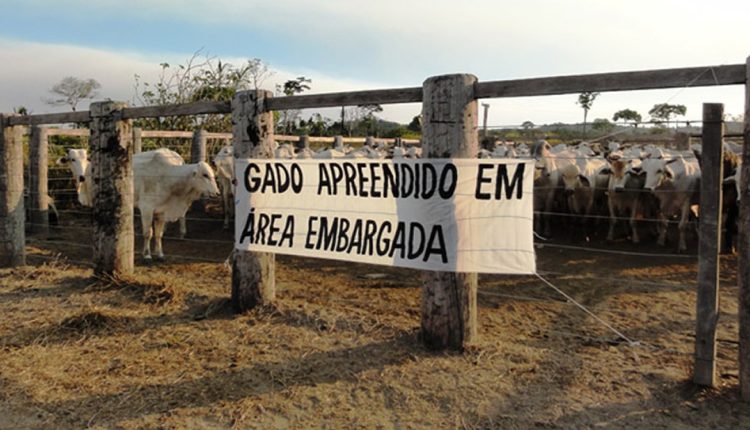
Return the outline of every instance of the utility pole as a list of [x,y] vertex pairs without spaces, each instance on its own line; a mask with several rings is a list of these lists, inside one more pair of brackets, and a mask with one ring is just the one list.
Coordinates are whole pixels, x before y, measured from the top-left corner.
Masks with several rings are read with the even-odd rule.
[[485,103],[482,103],[482,107],[484,108],[483,116],[483,120],[482,139],[486,138],[487,134],[487,130],[488,112],[490,105]]

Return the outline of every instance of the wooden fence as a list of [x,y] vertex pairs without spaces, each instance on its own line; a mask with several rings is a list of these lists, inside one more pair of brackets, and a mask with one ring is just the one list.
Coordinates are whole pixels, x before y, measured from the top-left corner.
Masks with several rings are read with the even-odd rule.
[[[113,102],[93,103],[89,111],[24,116],[0,115],[0,266],[13,266],[25,263],[23,216],[23,169],[20,126],[75,122],[92,124],[90,146],[94,172],[110,165],[113,171],[99,177],[94,197],[95,213],[102,211],[94,220],[96,273],[127,274],[132,270],[132,201],[126,201],[132,192],[132,168],[133,138],[130,125],[131,119],[167,116],[232,113],[233,119],[233,139],[236,157],[272,157],[271,146],[274,139],[271,112],[275,110],[331,107],[348,105],[422,102],[423,128],[423,153],[427,157],[471,157],[478,152],[477,99],[572,94],[588,91],[605,92],[724,85],[744,85],[746,97],[739,242],[740,324],[740,384],[743,398],[750,401],[750,264],[742,264],[750,261],[750,149],[750,61],[750,57],[743,64],[480,82],[473,75],[448,75],[428,78],[421,87],[276,97],[265,91],[240,92],[231,103],[205,101],[186,104],[129,108]],[[424,274],[422,298],[422,339],[432,348],[461,348],[475,338],[477,330],[477,274],[429,272]],[[715,326],[717,311],[716,245],[720,228],[715,201],[705,200],[701,216],[701,259],[698,290],[695,382],[707,385],[715,385]],[[236,251],[232,268],[232,299],[238,311],[267,303],[275,299],[275,262],[272,254]],[[712,125],[722,123],[715,106],[705,105],[704,119],[709,127],[703,132],[704,152],[711,159],[721,159],[720,133]],[[709,162],[703,169],[715,194],[715,180],[722,173]],[[118,202],[105,210],[102,202]]]

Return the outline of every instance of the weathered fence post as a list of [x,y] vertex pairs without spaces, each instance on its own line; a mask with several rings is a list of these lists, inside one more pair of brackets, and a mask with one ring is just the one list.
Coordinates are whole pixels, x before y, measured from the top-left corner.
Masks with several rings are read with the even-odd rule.
[[191,163],[206,162],[207,155],[206,146],[207,146],[208,132],[202,129],[196,129],[193,133],[191,149]]
[[133,154],[142,152],[142,129],[139,127],[133,127]]
[[334,136],[334,140],[333,143],[334,149],[341,150],[343,149],[343,136],[339,135],[335,135],[337,136]]
[[[475,76],[467,74],[457,74],[429,78],[423,83],[422,134],[423,154],[424,158],[473,158],[478,151],[477,122],[477,104],[474,91],[474,84],[478,81]],[[477,291],[478,279],[476,273],[462,273],[427,271],[423,275],[423,283],[421,303],[421,331],[423,341],[427,347],[435,349],[461,349],[468,343],[475,339],[477,334]]]
[[24,225],[25,219],[23,189],[23,126],[8,126],[8,116],[0,114],[0,267],[13,267],[25,264],[25,236]]
[[[208,132],[203,129],[196,129],[193,133],[191,147],[191,163],[207,162],[207,148]],[[193,203],[192,208],[200,212],[205,212],[206,199],[202,197]],[[180,218],[180,237],[184,237],[184,233],[187,227],[183,227],[184,218]]]
[[750,402],[750,263],[750,212],[750,57],[747,57],[746,64],[744,134],[741,174],[738,256],[739,310],[739,378],[742,400]]
[[310,148],[310,139],[309,135],[301,135],[303,136],[299,136],[299,140],[296,144],[296,148],[297,150],[308,149]]
[[[234,155],[235,159],[250,158],[269,159],[274,157],[273,113],[265,110],[265,100],[273,95],[270,91],[257,90],[238,92],[232,102],[232,112]],[[232,285],[231,302],[236,311],[242,312],[257,306],[269,303],[275,299],[275,256],[270,253],[261,253],[234,249],[232,268]],[[242,172],[237,172],[237,176],[241,178]],[[243,182],[238,181],[238,188]]]
[[122,120],[122,109],[126,107],[126,103],[108,101],[92,103],[90,107],[90,136],[91,172],[93,192],[93,225],[94,271],[96,275],[123,275],[132,273],[134,266],[133,188],[132,151],[132,137],[131,120]]
[[48,181],[48,132],[46,127],[36,125],[31,128],[29,147],[29,161],[30,165],[29,186],[29,196],[31,231],[47,234],[49,229]]
[[699,385],[716,386],[716,330],[719,314],[719,261],[721,222],[723,163],[723,104],[704,103],[703,110],[702,152],[700,201],[699,256],[697,299],[696,308],[696,328],[694,382]]

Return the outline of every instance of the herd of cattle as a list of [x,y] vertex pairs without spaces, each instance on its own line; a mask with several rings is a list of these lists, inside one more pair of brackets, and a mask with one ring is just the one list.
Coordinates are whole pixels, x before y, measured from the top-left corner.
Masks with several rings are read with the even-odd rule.
[[[593,219],[609,218],[608,240],[615,240],[615,227],[618,219],[628,219],[632,243],[639,243],[638,220],[657,219],[657,243],[662,246],[666,243],[669,220],[676,216],[678,220],[678,251],[687,251],[685,232],[690,217],[699,215],[698,200],[701,152],[699,146],[686,150],[667,149],[653,145],[621,145],[611,141],[607,146],[585,142],[575,145],[551,145],[545,141],[540,141],[531,146],[509,142],[496,142],[491,150],[481,149],[478,158],[527,158],[535,162],[534,198],[536,231],[546,236],[552,235],[553,215],[564,215],[581,225],[580,229],[567,229],[588,237]],[[221,194],[224,211],[224,227],[228,229],[233,208],[232,195],[234,179],[233,148],[225,145],[213,158],[213,168],[207,163],[186,164],[180,154],[165,148],[135,154],[133,163],[134,185],[134,206],[140,210],[144,237],[143,258],[151,260],[151,238],[155,238],[154,253],[157,259],[163,258],[162,241],[165,222],[180,221],[180,235],[186,234],[185,216],[192,203],[202,197]],[[342,147],[325,149],[315,152],[307,148],[299,149],[289,144],[277,145],[274,156],[279,159],[308,158],[328,159],[343,158],[393,159],[421,157],[421,149],[417,146],[388,148],[384,144],[360,148]],[[724,161],[725,209],[727,233],[723,246],[731,248],[737,209],[741,146],[725,141]],[[91,168],[85,149],[69,149],[66,156],[57,162],[67,165],[72,172],[80,205],[91,206],[93,202]]]

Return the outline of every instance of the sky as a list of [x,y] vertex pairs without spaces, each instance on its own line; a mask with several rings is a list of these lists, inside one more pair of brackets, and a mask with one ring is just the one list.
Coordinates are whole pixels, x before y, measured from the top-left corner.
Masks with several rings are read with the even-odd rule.
[[[450,73],[473,73],[481,81],[683,67],[696,67],[744,63],[750,52],[750,3],[745,1],[633,0],[621,2],[594,0],[374,0],[277,0],[271,1],[235,0],[2,0],[3,12],[0,16],[0,113],[22,105],[37,113],[67,110],[45,104],[50,88],[64,77],[94,78],[102,84],[98,97],[131,102],[134,98],[134,74],[153,83],[160,72],[159,63],[181,64],[198,51],[237,65],[251,58],[261,58],[276,73],[265,83],[269,90],[284,80],[303,75],[312,79],[312,93],[419,86],[427,77]],[[646,119],[649,108],[658,103],[684,104],[687,108],[686,119],[699,120],[702,102],[725,103],[725,112],[732,116],[744,113],[744,87],[729,86],[603,93],[594,102],[588,119],[611,118],[615,111],[627,108],[639,111]],[[547,97],[488,99],[490,126],[582,121],[583,112],[575,94]],[[383,118],[405,123],[420,112],[420,104],[384,105]],[[334,118],[335,112],[328,109],[322,113]]]

